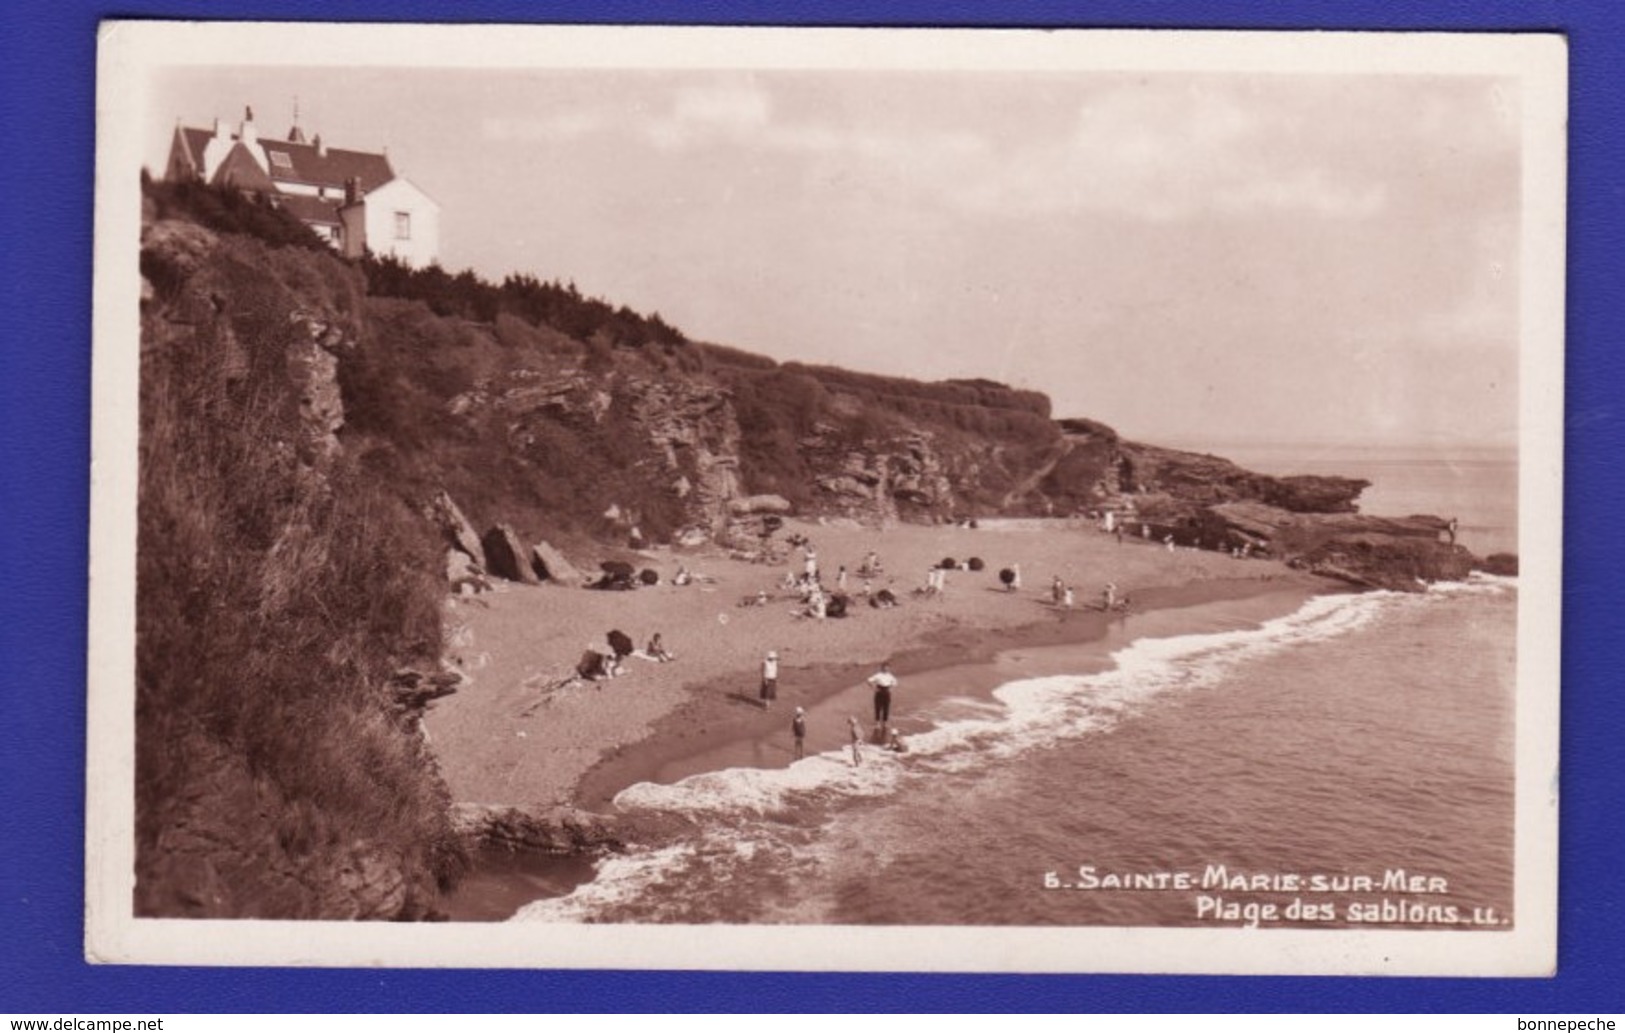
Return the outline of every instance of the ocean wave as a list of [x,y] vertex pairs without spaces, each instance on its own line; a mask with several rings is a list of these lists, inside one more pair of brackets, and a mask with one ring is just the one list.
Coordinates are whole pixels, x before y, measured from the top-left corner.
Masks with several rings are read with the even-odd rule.
[[597,918],[608,909],[645,898],[647,891],[665,881],[671,872],[689,862],[698,852],[697,844],[687,843],[651,850],[637,851],[604,859],[597,863],[595,880],[576,887],[569,895],[534,902],[519,910],[512,920],[531,922],[580,922]]
[[1113,653],[1108,670],[1088,675],[1057,675],[1011,681],[992,690],[993,702],[970,708],[956,700],[945,707],[964,715],[951,719],[939,716],[930,727],[909,737],[909,754],[898,755],[865,745],[863,765],[853,766],[848,749],[830,751],[777,769],[733,768],[690,776],[672,784],[640,783],[623,790],[614,800],[619,809],[671,811],[695,816],[789,814],[823,798],[881,796],[892,792],[910,770],[959,771],[1109,728],[1166,693],[1216,685],[1238,663],[1354,631],[1403,600],[1414,598],[1396,592],[1311,597],[1297,612],[1253,628],[1137,640]]
[[829,792],[852,797],[883,795],[893,791],[901,771],[897,755],[865,745],[862,764],[852,765],[849,748],[817,754],[778,769],[732,768],[689,776],[674,784],[638,783],[616,795],[614,803],[621,810],[656,810],[692,813],[741,812],[758,815],[789,811],[809,795]]
[[[671,784],[641,783],[627,788],[614,800],[619,809],[676,812],[697,819],[695,839],[682,845],[632,851],[600,862],[596,877],[567,896],[526,906],[515,920],[569,922],[598,920],[685,921],[692,912],[716,916],[734,904],[727,888],[739,879],[793,876],[799,888],[819,884],[812,871],[828,861],[820,847],[822,832],[848,802],[909,792],[908,783],[1000,766],[1025,752],[1075,742],[1106,731],[1171,695],[1220,688],[1245,664],[1340,637],[1386,619],[1400,619],[1475,592],[1509,592],[1505,579],[1485,579],[1435,593],[1376,592],[1312,597],[1292,614],[1248,628],[1136,640],[1112,653],[1108,669],[1083,675],[1063,674],[1014,680],[995,687],[991,700],[947,700],[923,716],[934,723],[909,738],[909,753],[898,755],[865,745],[862,765],[853,766],[848,749],[832,750],[776,769],[736,768],[697,774]],[[778,903],[758,901],[767,911],[783,906],[782,920],[803,920],[820,907],[799,890]],[[669,900],[661,884],[684,885],[695,899]]]

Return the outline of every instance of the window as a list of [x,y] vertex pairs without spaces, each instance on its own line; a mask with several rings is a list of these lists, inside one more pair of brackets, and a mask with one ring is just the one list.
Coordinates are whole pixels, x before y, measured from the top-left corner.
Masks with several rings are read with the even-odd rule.
[[271,163],[279,169],[292,169],[292,164],[289,155],[285,152],[273,150],[267,150]]
[[411,215],[407,212],[396,211],[394,215],[395,225],[395,239],[402,240],[411,240]]

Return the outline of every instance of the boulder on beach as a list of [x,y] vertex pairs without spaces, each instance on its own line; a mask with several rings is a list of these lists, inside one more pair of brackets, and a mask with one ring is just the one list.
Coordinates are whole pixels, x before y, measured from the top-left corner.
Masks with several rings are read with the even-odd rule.
[[508,580],[529,584],[537,584],[539,580],[529,561],[528,556],[519,537],[510,525],[500,524],[487,531],[482,541],[486,559],[486,569],[494,575]]
[[533,544],[531,554],[531,565],[534,572],[541,580],[574,587],[582,583],[582,575],[554,546],[544,540]]

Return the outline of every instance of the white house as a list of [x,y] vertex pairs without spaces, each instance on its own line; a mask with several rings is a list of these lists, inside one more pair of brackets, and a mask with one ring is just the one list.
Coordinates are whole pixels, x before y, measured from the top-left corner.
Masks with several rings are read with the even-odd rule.
[[393,256],[417,269],[437,261],[439,244],[439,205],[416,185],[396,175],[386,154],[328,148],[318,133],[309,142],[296,124],[285,140],[261,138],[249,108],[235,132],[217,118],[212,129],[176,126],[165,176],[170,181],[190,179],[261,194],[302,221],[348,258],[368,253]]
[[403,177],[396,177],[338,210],[342,221],[342,253],[353,258],[368,251],[379,256],[392,256],[415,268],[422,268],[433,263],[437,256],[439,233],[439,205],[411,181]]

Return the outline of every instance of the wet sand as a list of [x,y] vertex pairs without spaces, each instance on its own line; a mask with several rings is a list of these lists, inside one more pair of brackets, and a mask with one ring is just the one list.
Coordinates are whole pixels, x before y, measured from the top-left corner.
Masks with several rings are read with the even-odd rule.
[[[646,781],[671,783],[693,774],[730,767],[783,767],[795,761],[790,723],[798,705],[808,712],[807,756],[845,748],[849,742],[847,715],[858,718],[868,745],[879,747],[884,738],[876,733],[869,676],[878,668],[875,664],[831,663],[802,668],[780,681],[777,699],[769,709],[735,691],[737,678],[695,688],[690,699],[656,723],[653,733],[634,748],[613,752],[588,771],[577,787],[577,803],[590,810],[611,811],[614,796],[629,785]],[[1120,639],[1132,639],[1151,616],[1206,604],[1280,596],[1271,615],[1293,612],[1319,585],[1286,578],[1275,580],[1211,580],[1143,591],[1133,612],[1059,611],[1040,622],[1010,628],[942,629],[888,658],[897,679],[890,724],[905,737],[926,727],[916,714],[949,695],[959,694],[966,681],[992,686],[1000,680],[990,674],[979,678],[977,668],[995,669],[997,656],[1105,640],[1110,626]],[[1022,673],[1029,676],[1063,672],[1028,666]]]

